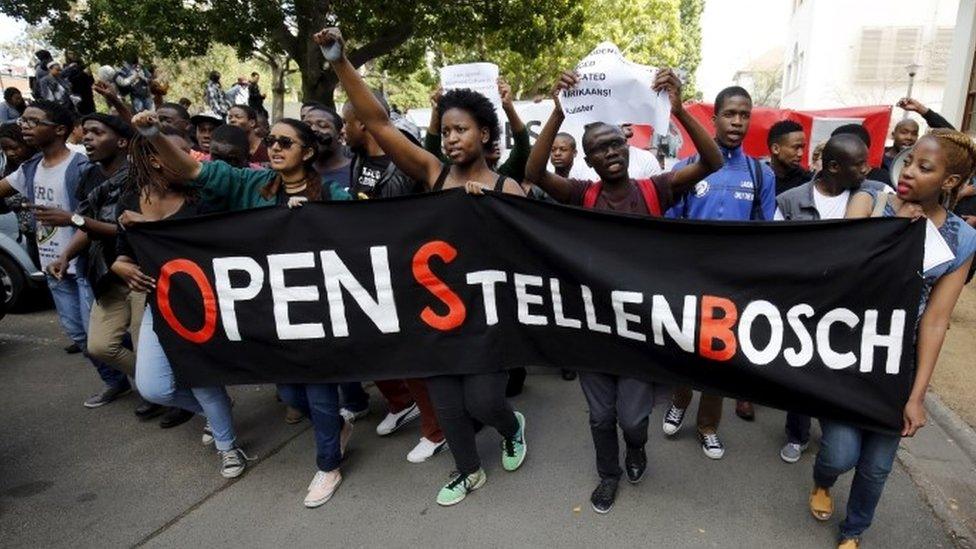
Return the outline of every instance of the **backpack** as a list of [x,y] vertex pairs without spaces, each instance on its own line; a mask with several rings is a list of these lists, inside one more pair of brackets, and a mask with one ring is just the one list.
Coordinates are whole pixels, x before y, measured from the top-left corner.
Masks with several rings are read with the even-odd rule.
[[[661,207],[656,188],[651,179],[634,180],[640,191],[646,206],[651,215],[659,218],[662,214]],[[602,181],[597,181],[589,186],[584,193],[582,206],[586,208],[593,208],[602,189]]]

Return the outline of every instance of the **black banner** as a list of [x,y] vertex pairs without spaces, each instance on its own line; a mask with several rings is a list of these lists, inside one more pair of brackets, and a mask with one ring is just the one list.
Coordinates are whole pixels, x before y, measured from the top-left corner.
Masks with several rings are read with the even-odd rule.
[[913,376],[913,341],[920,293],[924,224],[895,219],[807,223],[702,223],[617,215],[552,205],[501,195],[475,197],[454,191],[382,201],[310,204],[296,210],[274,208],[147,224],[131,234],[144,271],[158,279],[153,308],[155,327],[181,386],[278,382],[319,382],[397,378],[494,371],[514,366],[539,365],[604,372],[682,384],[814,416],[845,420],[876,430],[899,431]]

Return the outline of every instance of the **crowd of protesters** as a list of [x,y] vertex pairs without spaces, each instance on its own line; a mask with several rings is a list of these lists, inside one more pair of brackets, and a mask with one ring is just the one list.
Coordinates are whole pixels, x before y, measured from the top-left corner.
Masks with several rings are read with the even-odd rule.
[[[99,408],[136,389],[143,399],[134,411],[142,420],[162,416],[161,428],[175,427],[200,414],[205,420],[201,441],[216,446],[220,474],[229,479],[243,474],[249,461],[235,434],[233,404],[224,387],[179,388],[145,305],[157,284],[127,240],[126,229],[137,223],[270,206],[296,208],[309,201],[378,199],[455,188],[477,195],[490,190],[581,207],[649,216],[705,220],[801,221],[879,216],[923,217],[932,220],[956,257],[926,272],[915,341],[916,373],[900,436],[911,436],[925,423],[924,396],[956,301],[971,271],[976,244],[976,218],[954,214],[952,206],[975,194],[976,143],[918,101],[905,98],[897,106],[922,116],[932,130],[921,137],[918,123],[908,118],[895,125],[882,166],[868,165],[869,134],[859,125],[843,126],[817,148],[812,171],[802,167],[809,146],[802,125],[779,121],[768,131],[768,162],[745,155],[741,145],[750,128],[752,98],[743,87],[727,87],[715,97],[713,135],[683,108],[678,72],[660,69],[649,93],[666,92],[675,119],[690,136],[697,153],[666,171],[654,156],[628,145],[631,128],[597,121],[587,126],[580,140],[559,131],[564,118],[558,94],[579,84],[575,72],[561,73],[553,88],[554,109],[534,144],[514,108],[510,88],[500,80],[499,93],[515,139],[509,158],[499,164],[499,119],[490,100],[472,90],[435,90],[427,136],[368,87],[343,52],[344,40],[336,28],[314,35],[323,51],[339,51],[329,61],[349,99],[340,112],[316,101],[303,104],[300,119],[285,118],[268,125],[257,73],[224,90],[219,72],[211,72],[205,86],[205,111],[192,117],[183,103],[165,102],[166,87],[133,55],[119,68],[101,67],[94,78],[77,54],[67,53],[63,64],[40,50],[29,104],[16,89],[6,89],[0,109],[0,143],[5,161],[0,197],[22,194],[27,204],[18,209],[22,231],[33,236],[63,330],[92,363],[104,387],[84,402],[86,408]],[[526,418],[507,399],[520,391],[526,372],[500,365],[498,373],[375,381],[388,407],[375,432],[384,437],[419,419],[421,437],[406,459],[419,464],[449,448],[456,467],[435,497],[441,506],[455,505],[487,482],[476,440],[480,426],[490,426],[500,438],[502,468],[516,472],[527,457]],[[587,403],[599,481],[590,498],[594,511],[606,514],[613,507],[622,476],[635,485],[644,478],[651,410],[662,399],[666,408],[660,423],[667,438],[680,435],[693,389],[586,371],[578,376]],[[854,469],[854,480],[839,538],[840,547],[855,547],[871,522],[901,438],[823,419],[808,508],[819,521],[834,514],[831,489],[839,475]],[[309,419],[315,431],[315,471],[303,504],[315,508],[330,500],[342,481],[340,467],[356,421],[369,413],[369,395],[360,383],[278,384],[288,423]],[[705,457],[721,460],[726,450],[719,433],[723,397],[702,394],[694,425]],[[781,460],[796,463],[811,442],[811,418],[787,412]],[[750,402],[736,402],[735,412],[746,421],[757,414]],[[114,114],[96,113],[94,95],[101,95]],[[82,151],[68,145],[79,127]],[[618,429],[625,446],[621,468]],[[895,183],[888,173],[897,167],[901,171]]]

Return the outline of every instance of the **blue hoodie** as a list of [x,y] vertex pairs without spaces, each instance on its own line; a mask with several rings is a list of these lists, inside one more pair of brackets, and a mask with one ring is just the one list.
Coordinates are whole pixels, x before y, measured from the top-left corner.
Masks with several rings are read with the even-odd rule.
[[[701,181],[689,192],[678,198],[674,206],[666,212],[667,217],[674,218],[735,221],[756,220],[773,220],[776,206],[775,197],[776,181],[774,172],[764,163],[757,162],[743,153],[741,147],[731,149],[719,145],[725,161],[724,167]],[[759,196],[758,207],[754,213],[754,186],[759,184],[759,174],[755,172],[756,165],[762,172],[762,181]],[[679,162],[674,169],[685,166],[697,157],[692,157]]]

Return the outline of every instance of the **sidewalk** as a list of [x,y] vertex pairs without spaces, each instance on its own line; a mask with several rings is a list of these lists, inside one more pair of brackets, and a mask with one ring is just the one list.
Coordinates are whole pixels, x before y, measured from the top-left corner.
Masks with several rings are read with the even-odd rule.
[[[487,430],[478,437],[489,482],[457,507],[443,509],[433,499],[453,466],[448,453],[420,465],[406,463],[405,456],[420,435],[416,425],[383,439],[373,431],[382,413],[381,399],[373,392],[372,415],[358,422],[343,473],[346,479],[334,498],[323,508],[308,511],[300,504],[315,469],[310,425],[284,425],[284,410],[269,386],[234,388],[236,425],[243,444],[256,461],[240,480],[226,481],[218,475],[216,454],[200,444],[201,419],[168,431],[134,419],[135,396],[98,410],[85,410],[80,403],[97,388],[96,376],[77,355],[64,355],[54,315],[49,312],[6,318],[0,326],[0,383],[7,391],[0,417],[0,545],[6,547],[120,547],[141,544],[151,547],[464,546],[479,547],[831,547],[841,513],[828,525],[818,524],[809,514],[806,504],[815,446],[795,465],[785,464],[778,458],[784,413],[761,407],[754,425],[735,418],[730,402],[721,432],[728,448],[725,460],[711,461],[703,456],[688,426],[676,440],[665,440],[660,430],[661,406],[652,415],[648,475],[639,487],[622,484],[615,509],[605,517],[592,512],[587,497],[597,482],[585,404],[577,383],[563,381],[556,375],[530,375],[524,394],[513,402],[527,417],[528,460],[520,471],[508,474],[500,468],[498,437]],[[900,463],[892,474],[865,547],[953,547],[953,542]],[[934,425],[906,448],[916,462],[936,461],[954,448]],[[838,509],[843,509],[850,475],[836,489]]]

